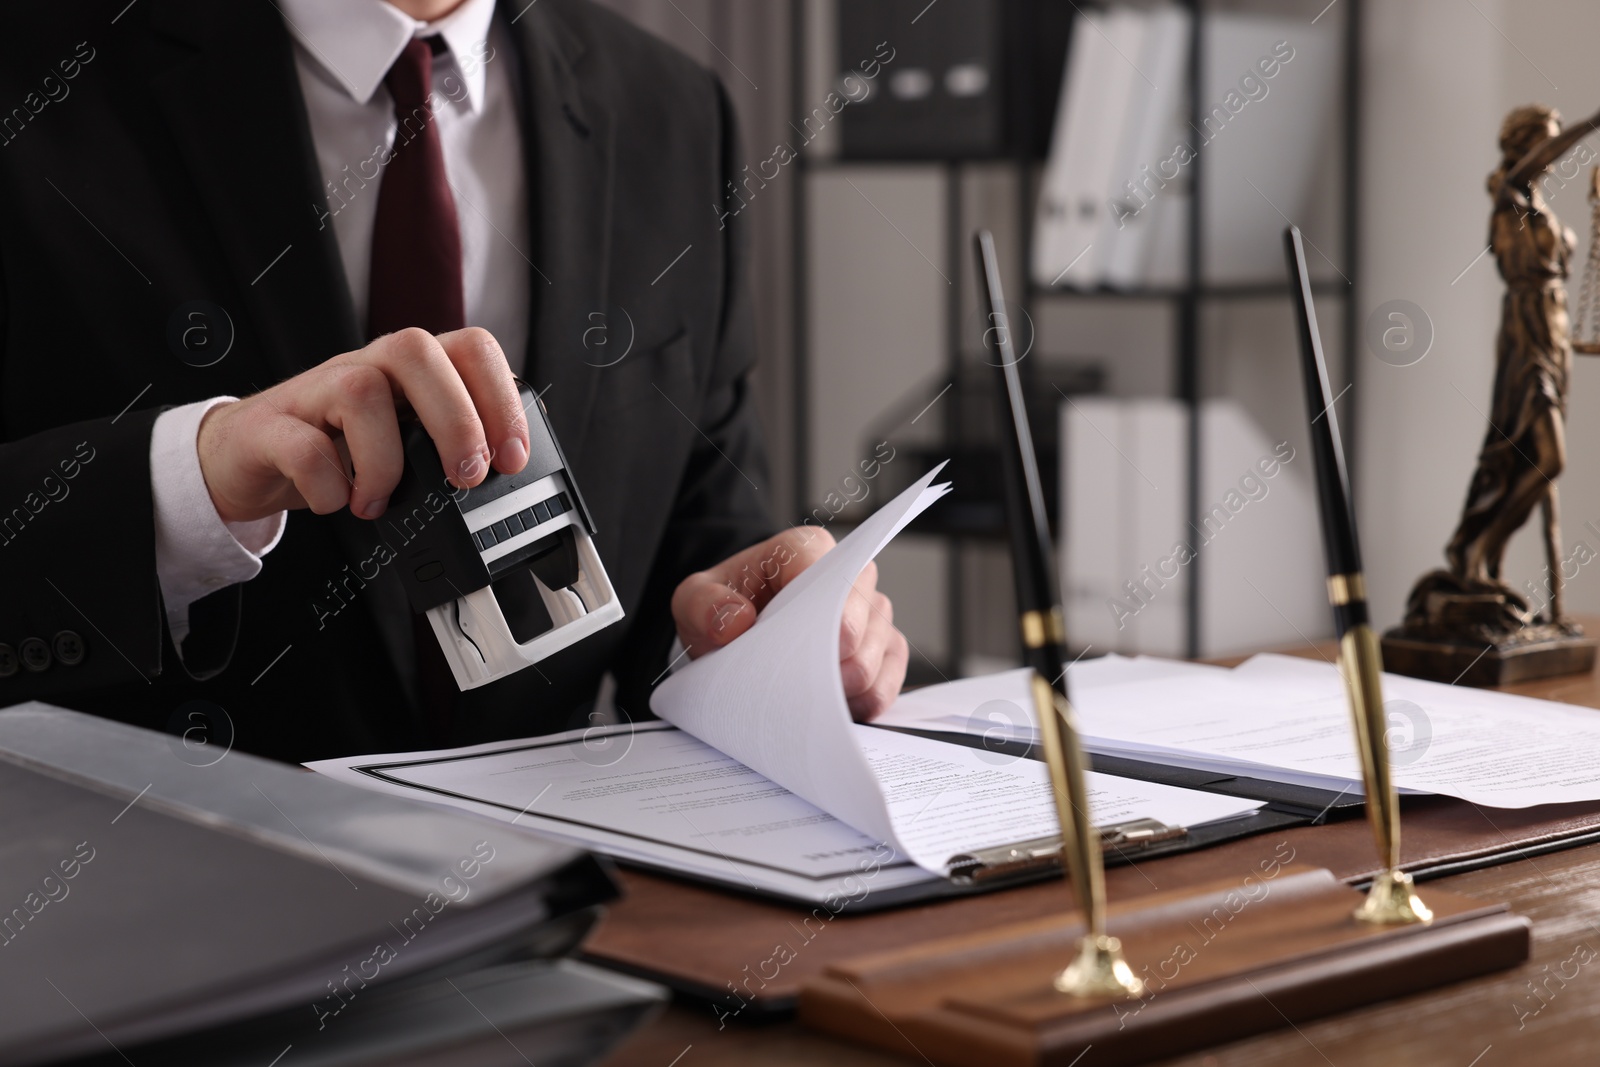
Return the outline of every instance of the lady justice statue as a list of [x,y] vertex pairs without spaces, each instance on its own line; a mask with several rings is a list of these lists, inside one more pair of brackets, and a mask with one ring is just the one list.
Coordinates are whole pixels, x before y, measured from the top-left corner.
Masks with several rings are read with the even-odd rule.
[[[1555,109],[1534,104],[1512,110],[1500,130],[1501,165],[1487,179],[1493,203],[1489,242],[1506,287],[1496,345],[1496,369],[1489,422],[1459,523],[1446,549],[1448,568],[1424,575],[1411,591],[1403,624],[1384,635],[1384,662],[1389,669],[1417,676],[1484,686],[1591,669],[1597,647],[1563,611],[1557,478],[1565,465],[1565,409],[1572,354],[1565,286],[1576,238],[1549,209],[1540,186],[1550,168],[1571,147],[1600,126],[1600,113],[1565,131]],[[1503,580],[1501,572],[1507,543],[1537,507],[1541,507],[1549,589],[1548,612],[1541,612]]]

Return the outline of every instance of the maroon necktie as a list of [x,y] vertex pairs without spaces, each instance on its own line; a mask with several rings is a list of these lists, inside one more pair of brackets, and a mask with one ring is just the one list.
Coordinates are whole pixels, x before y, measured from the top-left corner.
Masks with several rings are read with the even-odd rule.
[[[410,40],[390,69],[384,82],[394,100],[396,128],[392,157],[382,171],[372,240],[368,319],[368,339],[412,326],[437,334],[462,328],[465,324],[460,231],[452,192],[447,180],[440,136],[429,102],[434,38]],[[458,690],[426,616],[413,615],[413,632],[418,684],[424,718],[433,736],[429,743],[446,743]]]
[[419,327],[438,334],[465,326],[461,243],[457,212],[446,174],[440,134],[429,102],[434,38],[410,40],[384,79],[394,102],[397,127],[392,156],[382,172],[372,241],[368,320],[368,339],[408,327]]

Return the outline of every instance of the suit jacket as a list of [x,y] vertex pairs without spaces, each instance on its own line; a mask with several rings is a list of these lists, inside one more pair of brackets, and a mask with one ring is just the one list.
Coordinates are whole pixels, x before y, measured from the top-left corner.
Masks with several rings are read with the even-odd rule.
[[[182,660],[167,634],[156,573],[149,461],[150,426],[162,408],[219,394],[248,395],[363,343],[343,276],[285,25],[270,0],[111,0],[19,9],[12,30],[29,56],[0,69],[0,645],[0,705],[38,698],[176,732],[209,721],[213,740],[286,760],[491,739],[582,725],[602,673],[614,672],[622,711],[639,718],[671,644],[670,595],[679,580],[771,532],[760,487],[767,477],[749,387],[754,335],[737,226],[717,208],[739,163],[730,105],[712,74],[588,0],[505,4],[516,46],[532,232],[513,237],[533,264],[527,377],[539,390],[598,526],[597,546],[628,614],[624,622],[518,675],[465,695],[444,736],[426,726],[415,700],[407,612],[392,576],[351,584],[349,575],[377,544],[370,523],[296,511],[259,577],[196,602]],[[232,347],[208,367],[183,358],[182,331],[197,320]],[[194,300],[207,302],[208,318],[190,318]]]

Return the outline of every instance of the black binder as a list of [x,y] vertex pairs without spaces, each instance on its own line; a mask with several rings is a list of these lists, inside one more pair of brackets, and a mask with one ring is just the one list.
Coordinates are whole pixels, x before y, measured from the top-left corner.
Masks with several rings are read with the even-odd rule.
[[0,712],[0,987],[0,1063],[23,1065],[115,1052],[119,1057],[151,1043],[278,1012],[293,1012],[316,1031],[335,1032],[387,988],[431,974],[457,973],[518,957],[566,952],[587,929],[596,905],[617,893],[606,869],[587,853],[499,823],[357,788],[249,755],[192,748],[179,738],[33,702]]
[[[1067,46],[1072,6],[1043,0],[843,0],[838,5],[838,76],[832,89],[851,101],[840,110],[841,154],[845,159],[944,160],[1018,157],[1043,159],[1047,152]],[[886,58],[874,79],[862,79],[862,63]],[[804,102],[805,109],[825,104],[820,100]]]
[[[523,1067],[531,1061],[542,1067],[576,1067],[597,1062],[641,1022],[657,1013],[668,997],[664,988],[569,960],[534,960],[477,970],[467,974],[392,983],[351,1004],[338,1026],[321,1029],[302,1006],[206,1032],[137,1047],[130,1056],[139,1067],[268,1067],[278,1060],[276,1067]],[[127,1063],[115,1050],[71,1062],[67,1067],[126,1067]]]

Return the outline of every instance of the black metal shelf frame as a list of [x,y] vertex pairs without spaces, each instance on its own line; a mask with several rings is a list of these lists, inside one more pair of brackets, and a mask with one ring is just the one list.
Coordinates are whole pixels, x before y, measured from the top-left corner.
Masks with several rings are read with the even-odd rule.
[[[1208,285],[1201,280],[1206,238],[1203,205],[1204,153],[1197,153],[1190,164],[1191,200],[1185,286],[1169,288],[1049,287],[1028,282],[1016,301],[1030,317],[1037,301],[1104,299],[1129,302],[1167,302],[1176,308],[1174,339],[1175,393],[1188,412],[1186,510],[1194,521],[1200,513],[1202,358],[1199,332],[1201,308],[1208,302],[1284,298],[1291,295],[1287,283]],[[807,513],[810,437],[808,335],[809,295],[807,283],[807,176],[810,171],[860,165],[917,167],[941,166],[945,180],[946,258],[953,277],[964,279],[968,244],[962,209],[964,160],[815,160],[802,151],[798,158],[798,178],[792,202],[795,342],[792,385],[795,406],[794,515]],[[1356,351],[1360,325],[1356,297],[1359,227],[1360,50],[1363,0],[1347,0],[1339,6],[1343,21],[1342,150],[1342,255],[1349,280],[1315,282],[1314,293],[1340,299],[1350,420],[1359,397]],[[964,537],[948,534],[947,655],[951,667],[959,671],[965,648]],[[1192,12],[1188,95],[1191,126],[1200,128],[1204,84],[1202,20],[1211,11],[1229,6],[1226,0],[1180,0]],[[1031,261],[1036,167],[1024,144],[1010,162],[1015,172],[1024,272]],[[797,107],[806,92],[806,0],[791,0],[791,91]],[[1186,649],[1192,659],[1201,654],[1201,559],[1195,558],[1185,570],[1187,586]],[[946,308],[946,363],[952,381],[957,379],[963,358],[961,292],[952,292]],[[961,426],[961,397],[952,389],[944,414],[947,428]],[[1025,99],[1018,106],[1029,109],[1033,102]]]

